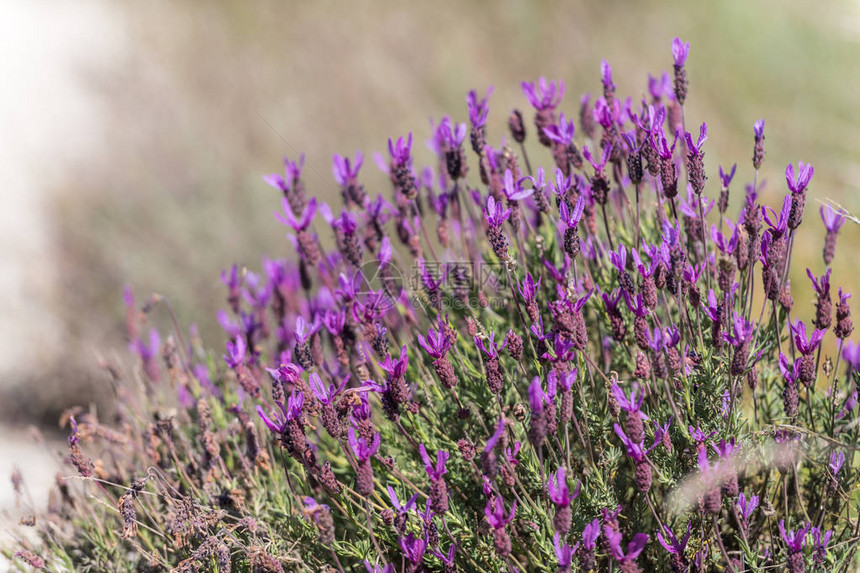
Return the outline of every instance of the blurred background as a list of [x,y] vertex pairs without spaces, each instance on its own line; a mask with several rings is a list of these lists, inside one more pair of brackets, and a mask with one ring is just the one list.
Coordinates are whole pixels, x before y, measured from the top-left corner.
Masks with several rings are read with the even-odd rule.
[[[783,170],[788,162],[812,162],[816,170],[806,214],[805,240],[796,242],[796,257],[820,273],[823,235],[816,201],[834,201],[860,213],[860,2],[780,0],[700,2],[471,2],[440,0],[432,3],[232,2],[153,1],[137,3],[0,0],[0,164],[4,173],[0,217],[0,475],[8,475],[16,462],[30,481],[43,478],[23,429],[31,423],[56,432],[58,413],[69,404],[89,405],[110,394],[107,376],[96,368],[97,356],[124,353],[122,285],[132,284],[140,299],[155,291],[170,299],[182,324],[197,323],[210,349],[222,348],[214,311],[224,304],[219,272],[235,261],[256,269],[263,255],[284,256],[289,250],[284,228],[271,217],[279,195],[260,180],[263,173],[282,171],[282,157],[307,153],[306,181],[310,192],[332,200],[331,154],[383,151],[388,137],[416,133],[418,164],[429,162],[430,121],[448,113],[457,121],[466,121],[465,93],[494,86],[488,132],[492,143],[505,134],[509,109],[528,107],[518,83],[542,76],[566,81],[568,91],[560,109],[575,115],[582,92],[600,93],[600,60],[612,63],[620,97],[646,94],[648,75],[671,69],[670,42],[677,35],[691,42],[687,125],[710,124],[706,158],[712,198],[718,192],[717,165],[739,164],[734,203],[752,176],[753,121],[766,118],[765,202],[774,205],[785,192]],[[857,293],[860,279],[853,253],[860,238],[856,224],[842,229],[833,282]],[[793,287],[798,317],[811,317],[810,288],[798,263]],[[384,176],[367,160],[361,177],[370,192],[389,192]],[[549,154],[531,143],[531,161],[550,165]]]

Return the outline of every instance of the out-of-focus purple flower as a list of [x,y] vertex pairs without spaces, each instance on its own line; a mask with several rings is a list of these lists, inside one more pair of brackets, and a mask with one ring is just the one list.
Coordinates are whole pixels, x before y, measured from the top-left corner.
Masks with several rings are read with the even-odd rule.
[[296,326],[293,335],[298,345],[302,345],[306,343],[310,337],[318,331],[321,326],[320,320],[317,316],[312,323],[308,323],[302,316],[298,316],[296,320]]
[[838,475],[842,467],[845,462],[845,454],[842,450],[831,452],[829,464],[828,468],[829,467],[832,472],[834,477]]
[[342,156],[338,154],[334,154],[332,171],[334,179],[342,186],[345,186],[356,180],[359,171],[363,164],[363,154],[358,150],[353,161],[349,159],[351,158]]
[[604,87],[604,92],[613,92],[616,86],[613,82],[613,78],[612,69],[608,61],[604,60],[601,63],[601,80]]
[[842,359],[854,370],[860,370],[860,343],[856,343],[848,341],[844,345],[842,353]]
[[625,447],[628,456],[637,464],[645,462],[648,454],[657,446],[662,436],[659,435],[655,436],[655,440],[651,447],[646,449],[643,443],[637,443],[632,441],[624,432],[620,425],[615,422],[614,427],[615,432],[622,441]]
[[621,532],[610,527],[604,526],[604,535],[607,539],[612,557],[621,564],[634,561],[641,553],[644,549],[649,539],[649,535],[642,533],[637,533],[627,547],[626,553],[621,546],[623,536]]
[[502,529],[514,519],[517,503],[515,499],[512,503],[510,511],[506,516],[502,499],[495,495],[492,499],[488,500],[484,510],[485,515],[491,527],[495,529]]
[[758,119],[754,124],[754,135],[756,140],[760,140],[764,137],[764,133],[765,121],[764,119]]
[[566,147],[572,143],[575,135],[575,126],[573,121],[566,118],[564,113],[561,113],[557,124],[551,125],[544,129],[544,134],[552,141]]
[[582,535],[582,547],[586,550],[594,550],[596,542],[600,535],[601,531],[599,520],[595,518],[593,521],[585,526]]
[[572,560],[578,546],[578,545],[572,547],[566,543],[562,543],[560,534],[556,532],[553,539],[555,554],[558,562],[559,570],[569,570],[572,564]]
[[470,90],[466,98],[468,109],[469,120],[474,128],[479,128],[485,126],[487,120],[489,108],[488,101],[493,92],[492,85],[488,90],[486,96],[479,101],[476,90]]
[[413,533],[409,533],[406,537],[399,538],[399,544],[402,550],[404,557],[414,566],[418,566],[422,561],[427,547],[427,543],[424,539],[415,537]]
[[524,94],[531,105],[538,111],[556,108],[560,102],[564,94],[565,86],[563,81],[547,81],[545,77],[540,77],[536,83],[530,82],[522,82],[521,86]]
[[312,197],[298,218],[294,214],[287,199],[283,198],[282,200],[285,217],[279,213],[275,212],[276,219],[283,224],[292,228],[296,231],[305,231],[310,225],[317,211],[317,198]]
[[827,269],[826,273],[817,279],[808,267],[806,270],[807,275],[812,283],[814,289],[819,297],[827,297],[829,300],[830,294],[830,278],[832,271],[831,267]]
[[685,535],[679,540],[668,526],[663,525],[665,536],[658,530],[657,535],[658,540],[663,547],[671,554],[676,555],[683,556],[692,530],[692,522],[688,522],[688,527]]
[[718,170],[721,183],[724,188],[728,188],[730,185],[735,175],[737,167],[737,164],[734,164],[731,169],[727,174],[720,165]]
[[245,363],[244,362],[246,351],[246,344],[244,338],[240,336],[237,336],[234,343],[229,341],[226,344],[227,353],[222,356],[227,364],[232,370]]
[[533,415],[539,414],[543,410],[544,404],[549,402],[550,398],[543,389],[540,377],[535,376],[530,385],[528,391],[530,408]]
[[389,563],[383,566],[381,565],[374,565],[365,559],[364,563],[367,573],[395,573],[395,569],[393,565]]
[[583,147],[582,155],[592,166],[596,173],[601,173],[609,160],[612,150],[612,144],[607,144],[603,149],[603,151],[599,161],[593,156],[587,145]]
[[675,37],[672,42],[672,52],[674,65],[678,67],[683,67],[689,54],[690,45],[689,42],[683,42],[679,37]]
[[820,212],[822,220],[828,232],[833,233],[838,233],[846,219],[844,214],[833,209],[832,205],[822,205],[820,208]]
[[609,252],[610,261],[620,274],[626,274],[627,249],[623,244],[619,244],[617,252],[613,251]]

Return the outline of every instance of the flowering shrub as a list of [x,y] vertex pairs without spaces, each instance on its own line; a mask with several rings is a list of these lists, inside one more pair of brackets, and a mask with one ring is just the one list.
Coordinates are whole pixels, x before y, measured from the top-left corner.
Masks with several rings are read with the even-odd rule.
[[[691,571],[838,570],[852,566],[860,526],[856,512],[857,378],[860,346],[848,341],[853,332],[848,294],[839,288],[834,312],[830,267],[844,215],[828,206],[820,208],[826,234],[822,268],[806,270],[817,295],[812,324],[793,319],[789,268],[814,171],[811,165],[787,166],[785,200],[776,209],[760,204],[758,174],[765,157],[764,120],[755,123],[751,180],[743,193],[730,193],[739,169],[719,169],[719,192],[709,199],[704,161],[709,126],[685,131],[688,44],[676,39],[672,46],[674,73],[651,79],[641,106],[618,98],[609,63],[601,67],[602,97],[580,99],[579,126],[560,111],[565,85],[543,79],[521,86],[534,112],[534,131],[555,167],[533,169],[523,143],[531,129],[518,109],[509,115],[510,140],[494,148],[486,131],[490,95],[467,94],[468,126],[444,117],[428,141],[439,163],[419,171],[413,163],[413,134],[392,140],[376,164],[390,175],[391,192],[374,196],[360,183],[364,156],[334,157],[333,174],[343,196],[340,211],[307,194],[303,159],[264,179],[282,195],[282,222],[297,256],[289,260],[264,259],[261,274],[234,266],[222,274],[229,307],[218,314],[228,339],[223,357],[207,352],[193,329],[189,341],[174,318],[168,337],[144,328],[151,314],[170,303],[153,296],[140,305],[126,292],[128,337],[141,365],[131,373],[107,363],[118,405],[115,422],[104,425],[92,411],[69,410],[68,471],[60,474],[39,530],[43,543],[18,549],[15,562],[39,569],[87,571],[497,571],[648,570]],[[826,336],[839,342],[832,359],[821,348]],[[728,216],[731,195],[740,195],[738,217]]]

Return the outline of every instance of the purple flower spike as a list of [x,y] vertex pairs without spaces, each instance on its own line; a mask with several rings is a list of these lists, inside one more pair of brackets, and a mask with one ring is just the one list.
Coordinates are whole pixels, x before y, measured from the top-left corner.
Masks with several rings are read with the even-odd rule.
[[830,278],[832,271],[831,267],[827,269],[826,273],[817,279],[809,268],[807,268],[806,272],[813,285],[815,291],[819,297],[830,297]]
[[581,483],[578,484],[576,490],[571,494],[566,482],[566,476],[564,467],[560,467],[555,474],[550,474],[547,487],[550,500],[556,505],[562,507],[567,507],[579,494],[581,487]]
[[659,542],[670,554],[683,556],[692,530],[692,522],[688,522],[688,527],[685,535],[679,540],[667,525],[663,525],[665,536],[658,531],[657,536]]
[[326,387],[319,376],[316,372],[312,372],[309,377],[309,384],[312,392],[317,399],[323,404],[327,405],[332,403],[334,399],[345,388],[351,376],[347,374],[339,386],[332,384]]
[[804,192],[809,184],[814,173],[814,169],[812,165],[799,162],[797,175],[795,178],[795,168],[791,163],[786,167],[785,174],[787,185],[790,190],[793,194],[800,194]]
[[[515,182],[511,170],[509,169],[505,171],[503,192],[509,201],[521,201],[531,196],[534,192],[534,188],[523,189],[522,183],[531,177],[524,177]],[[489,210],[489,203],[488,205],[488,212]]]
[[299,345],[305,344],[312,335],[318,331],[321,326],[318,316],[310,325],[301,315],[296,320],[296,326],[293,334],[296,341]]
[[595,518],[593,521],[585,526],[582,535],[583,540],[582,543],[582,547],[586,550],[594,550],[596,544],[596,540],[599,538],[601,531],[599,520]]
[[782,208],[778,217],[773,209],[762,205],[762,213],[765,221],[770,228],[769,232],[772,238],[776,239],[787,231],[788,227],[788,221],[791,208],[791,194],[785,197]]
[[602,172],[608,161],[612,151],[612,144],[608,144],[604,147],[599,163],[593,156],[587,145],[583,147],[582,155],[590,163],[594,170],[598,173]]
[[450,456],[449,452],[441,450],[437,451],[436,458],[436,462],[434,466],[428,454],[424,444],[419,444],[419,452],[423,461],[427,475],[431,480],[436,481],[440,479],[447,473],[446,464]]
[[795,344],[799,352],[804,355],[811,355],[817,348],[824,336],[825,332],[824,330],[815,329],[808,338],[806,326],[800,319],[789,325],[794,335]]
[[754,124],[754,135],[756,140],[760,140],[764,137],[764,133],[765,121],[764,119],[758,119]]
[[834,476],[838,476],[839,473],[842,467],[845,462],[845,455],[843,451],[833,451],[830,456],[829,467],[832,472]]
[[246,344],[244,338],[241,336],[236,336],[235,343],[228,341],[226,344],[227,354],[224,354],[223,357],[227,365],[233,370],[244,363],[246,352]]
[[561,538],[560,533],[556,532],[553,539],[555,554],[558,561],[559,569],[562,570],[566,570],[570,568],[572,564],[572,560],[578,546],[572,547],[565,543],[561,543]]
[[538,111],[556,108],[560,102],[564,94],[565,86],[563,81],[554,81],[548,82],[545,77],[540,77],[537,84],[530,82],[522,82],[521,86],[524,94],[532,106]]
[[404,376],[408,368],[409,361],[406,347],[405,345],[401,347],[399,359],[394,360],[389,353],[382,362],[379,362],[379,366],[392,378],[399,378]]
[[689,54],[690,45],[689,42],[683,42],[679,37],[673,38],[672,47],[672,52],[674,64],[677,67],[683,67]]
[[543,410],[544,404],[549,402],[549,398],[547,394],[543,389],[540,377],[535,376],[532,381],[528,389],[530,407],[533,415],[539,414]]
[[744,493],[742,492],[738,494],[737,505],[740,516],[744,522],[748,522],[759,502],[759,497],[756,495],[752,495],[747,499]]
[[364,563],[367,573],[396,573],[393,565],[389,563],[384,566],[380,565],[372,565],[369,561],[365,560]]
[[497,358],[501,350],[505,348],[507,344],[507,339],[500,345],[494,342],[495,333],[491,331],[490,337],[486,345],[485,345],[483,340],[476,336],[474,338],[476,346],[489,358]]
[[432,550],[433,554],[442,561],[442,563],[446,566],[446,570],[449,569],[454,570],[453,568],[455,563],[454,558],[458,547],[457,543],[452,543],[449,547],[447,555],[443,554],[435,549]]
[[700,127],[700,133],[697,141],[694,145],[690,132],[685,132],[684,136],[687,143],[689,153],[694,157],[698,157],[703,154],[702,149],[704,143],[707,139],[707,126],[704,122]]
[[421,538],[417,538],[410,532],[407,537],[399,539],[399,544],[403,552],[404,557],[414,566],[418,566],[422,562],[427,546],[427,542]]
[[378,450],[380,445],[380,435],[375,433],[369,443],[365,438],[357,437],[354,428],[350,426],[348,437],[349,444],[353,452],[360,462],[366,462],[372,458]]
[[617,382],[613,384],[611,389],[612,393],[621,409],[628,412],[639,412],[644,400],[644,395],[639,393],[638,384],[634,383],[630,393],[629,398],[621,388]]
[[567,203],[563,201],[560,206],[560,214],[562,221],[568,225],[568,227],[573,228],[577,226],[584,211],[585,202],[581,195],[577,200],[577,202],[572,211],[568,208]]
[[428,331],[426,338],[419,334],[417,338],[419,343],[426,352],[436,360],[446,355],[451,346],[451,340],[443,331],[434,329],[432,326]]
[[622,441],[626,449],[627,455],[637,464],[642,463],[646,461],[647,454],[653,450],[661,440],[662,436],[658,434],[652,446],[646,450],[643,443],[637,443],[632,441],[624,432],[620,425],[615,422],[614,427],[615,432]]
[[601,80],[603,84],[605,90],[610,91],[614,91],[615,87],[616,87],[613,81],[612,69],[608,61],[604,60],[601,63]]
[[719,166],[719,176],[723,187],[728,188],[730,185],[735,175],[737,167],[736,162],[728,173],[724,172],[722,166]]
[[575,126],[573,121],[566,118],[564,113],[561,113],[557,125],[551,125],[545,128],[544,129],[544,134],[552,141],[566,147],[572,143],[575,135]]
[[613,558],[620,563],[626,563],[634,561],[641,553],[644,549],[649,539],[649,535],[642,533],[637,533],[632,541],[628,544],[626,552],[622,550],[621,544],[623,539],[622,533],[608,526],[604,526],[604,534],[608,542]]
[[744,345],[750,338],[753,332],[753,324],[745,320],[741,314],[735,312],[732,323],[732,332],[723,333],[724,340],[736,348]]
[[289,203],[286,198],[282,199],[284,213],[286,217],[280,216],[282,215],[275,211],[275,216],[279,222],[287,226],[291,227],[296,231],[305,231],[310,225],[317,211],[317,199],[313,196],[305,207],[300,217],[296,218],[293,213]]
[[526,303],[534,301],[536,296],[540,289],[541,277],[535,282],[533,276],[527,272],[525,278],[518,284],[518,290]]
[[334,154],[332,171],[334,179],[342,186],[346,186],[356,179],[359,171],[363,164],[363,155],[359,150],[352,162],[348,157],[344,157],[338,154]]
[[514,519],[517,503],[515,499],[511,505],[511,509],[506,517],[505,514],[503,502],[500,497],[494,497],[488,501],[485,507],[484,512],[491,527],[495,529],[502,529]]
[[801,552],[803,543],[808,532],[812,524],[808,524],[804,527],[796,531],[792,530],[786,531],[784,521],[784,519],[781,519],[778,525],[781,537],[792,554]]
[[493,87],[490,86],[485,97],[479,100],[475,90],[470,90],[466,98],[468,109],[468,113],[470,122],[474,128],[479,128],[485,126],[487,120],[489,108],[488,101],[493,92]]
[[394,489],[390,485],[387,488],[392,505],[399,515],[404,515],[409,512],[415,505],[418,496],[417,492],[404,504],[402,506]]
[[611,251],[609,254],[610,260],[614,267],[622,274],[626,274],[627,249],[623,244],[619,244],[617,252]]
[[411,162],[411,154],[413,139],[412,133],[410,132],[406,139],[400,137],[395,141],[389,138],[388,143],[388,149],[392,160],[395,164],[402,165],[409,165]]
[[490,227],[496,228],[502,225],[511,216],[511,209],[505,209],[501,202],[497,202],[492,196],[488,196],[485,213],[485,218]]
[[835,211],[831,205],[822,205],[820,209],[821,217],[826,229],[829,233],[838,233],[847,218],[840,212]]

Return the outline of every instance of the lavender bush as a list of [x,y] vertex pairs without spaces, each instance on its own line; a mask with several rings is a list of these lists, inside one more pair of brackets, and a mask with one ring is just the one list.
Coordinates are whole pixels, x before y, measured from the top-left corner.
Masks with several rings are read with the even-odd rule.
[[[814,170],[803,162],[786,167],[787,195],[774,207],[761,204],[759,171],[765,158],[765,121],[753,125],[752,169],[734,165],[708,180],[704,163],[709,126],[685,119],[689,45],[676,38],[672,45],[673,73],[651,79],[641,105],[619,99],[608,62],[601,65],[602,97],[581,97],[577,124],[561,109],[565,85],[542,78],[521,88],[534,113],[510,112],[510,137],[493,148],[486,131],[490,94],[467,94],[468,125],[444,117],[427,141],[439,162],[420,171],[413,162],[413,135],[392,139],[376,164],[390,175],[391,191],[378,195],[362,186],[363,156],[334,157],[332,173],[343,197],[339,209],[321,202],[306,189],[303,157],[264,179],[282,195],[278,218],[297,256],[287,260],[264,259],[260,273],[234,266],[223,273],[227,307],[218,314],[227,337],[224,354],[206,351],[196,333],[182,328],[163,296],[140,302],[127,290],[127,333],[140,366],[130,370],[105,362],[117,400],[116,419],[104,424],[93,411],[68,410],[69,448],[46,511],[26,520],[42,540],[9,550],[17,566],[48,570],[101,571],[407,571],[686,571],[847,570],[853,565],[860,524],[856,510],[857,377],[860,347],[851,341],[850,293],[831,288],[831,264],[844,214],[824,205],[823,265],[806,271],[817,295],[811,324],[794,319],[789,277],[798,228],[818,215],[805,208]],[[531,132],[546,149],[552,168],[533,167],[523,143]],[[148,323],[161,311],[171,320],[164,338]],[[823,348],[828,336],[835,339],[833,358]]]

